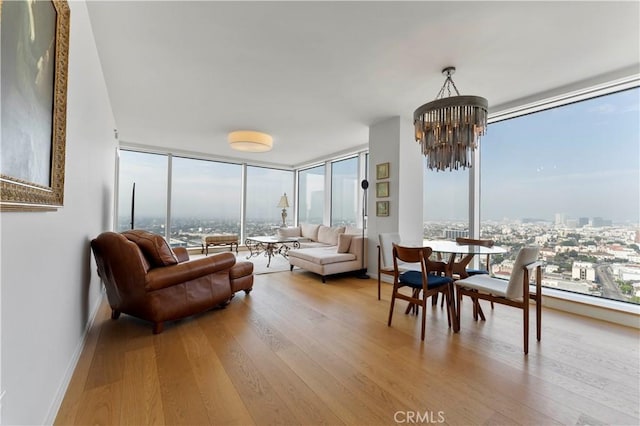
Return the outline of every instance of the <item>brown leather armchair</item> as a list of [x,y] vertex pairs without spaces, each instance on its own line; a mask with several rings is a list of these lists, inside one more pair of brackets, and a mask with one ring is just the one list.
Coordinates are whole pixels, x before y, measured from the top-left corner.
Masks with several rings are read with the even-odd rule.
[[117,319],[122,312],[154,323],[153,333],[161,333],[165,321],[179,319],[220,306],[226,305],[237,291],[244,290],[247,295],[252,290],[253,280],[253,264],[249,262],[237,262],[233,253],[222,253],[202,259],[190,260],[186,249],[182,248],[171,249],[162,236],[141,230],[134,230],[121,233],[105,232],[90,242],[96,260],[98,273],[105,285],[109,304],[112,310],[112,319]]

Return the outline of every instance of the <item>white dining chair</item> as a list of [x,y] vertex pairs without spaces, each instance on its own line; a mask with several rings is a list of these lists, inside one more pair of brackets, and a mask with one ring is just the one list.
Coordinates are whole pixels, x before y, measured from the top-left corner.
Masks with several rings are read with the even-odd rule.
[[[491,277],[487,274],[474,275],[455,281],[457,305],[457,324],[460,325],[461,315],[461,302],[464,295],[468,296],[474,300],[481,299],[522,309],[523,313],[523,327],[524,353],[528,354],[529,342],[529,301],[534,300],[536,304],[537,341],[541,341],[541,270],[542,262],[537,261],[540,247],[522,247],[518,253],[513,268],[510,279],[506,280]],[[535,287],[530,288],[531,275],[535,270]]]

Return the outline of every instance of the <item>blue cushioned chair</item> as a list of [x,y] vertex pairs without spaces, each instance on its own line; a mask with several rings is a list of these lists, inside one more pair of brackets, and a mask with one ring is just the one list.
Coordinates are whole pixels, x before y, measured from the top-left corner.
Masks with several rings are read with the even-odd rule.
[[[456,243],[460,245],[474,245],[492,248],[495,244],[493,240],[483,239],[475,239],[460,237],[456,238]],[[490,256],[488,253],[486,256],[485,263],[486,269],[479,269],[469,268],[465,269],[467,276],[481,275],[482,274],[486,275],[490,275]],[[474,303],[474,318],[477,319],[478,313],[484,318],[482,311],[479,307],[477,300]],[[490,301],[491,307],[494,310],[494,302]],[[460,278],[466,278],[465,276]]]
[[[446,298],[448,309],[447,313],[449,326],[451,328],[451,320],[456,321],[452,293],[452,279],[446,275],[446,264],[429,260],[433,249],[426,247],[404,247],[394,243],[393,248],[394,280],[388,323],[390,327],[396,298],[408,301],[415,308],[422,306],[422,325],[421,340],[425,339],[426,311],[426,304],[427,298],[442,293],[443,298]],[[419,270],[413,270],[402,272],[399,265],[404,265],[410,263],[419,264]],[[409,287],[413,290],[410,296],[399,291],[401,287]]]
[[[479,239],[475,239],[459,237],[456,239],[456,243],[460,245],[473,245],[487,247],[494,247],[494,240]],[[486,269],[476,269],[470,268],[466,269],[467,276],[471,276],[481,274],[490,274],[490,255],[486,254]]]

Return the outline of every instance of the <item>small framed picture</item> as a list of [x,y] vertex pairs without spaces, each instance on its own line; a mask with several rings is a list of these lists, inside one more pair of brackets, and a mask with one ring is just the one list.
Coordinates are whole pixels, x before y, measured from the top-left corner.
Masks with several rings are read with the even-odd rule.
[[389,201],[377,201],[376,204],[376,216],[389,216]]
[[389,183],[388,181],[385,181],[381,182],[377,182],[376,185],[376,197],[381,198],[389,197]]
[[379,181],[381,179],[385,179],[389,178],[389,162],[385,162],[387,163],[383,163],[376,165],[376,177]]

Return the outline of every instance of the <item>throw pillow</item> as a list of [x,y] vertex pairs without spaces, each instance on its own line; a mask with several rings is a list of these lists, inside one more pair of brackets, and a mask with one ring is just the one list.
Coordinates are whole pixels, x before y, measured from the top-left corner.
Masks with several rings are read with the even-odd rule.
[[318,230],[317,241],[325,244],[334,245],[338,245],[338,235],[344,233],[345,228],[344,226],[330,227],[325,226],[321,225]]
[[362,235],[363,233],[363,232],[362,228],[358,228],[350,226],[347,226],[345,229],[345,233],[347,234]]
[[353,236],[355,235],[351,234],[345,234],[343,233],[338,235],[338,243],[337,252],[340,253],[345,253],[349,252],[349,250]]
[[130,230],[122,233],[127,239],[137,244],[152,266],[157,267],[174,265],[178,263],[178,261],[165,239],[160,235],[141,230]]
[[280,238],[285,238],[300,237],[301,235],[301,231],[300,227],[293,227],[289,228],[279,228],[277,231],[277,236]]
[[307,238],[314,241],[317,241],[319,225],[315,224],[301,224],[301,233],[302,237]]

